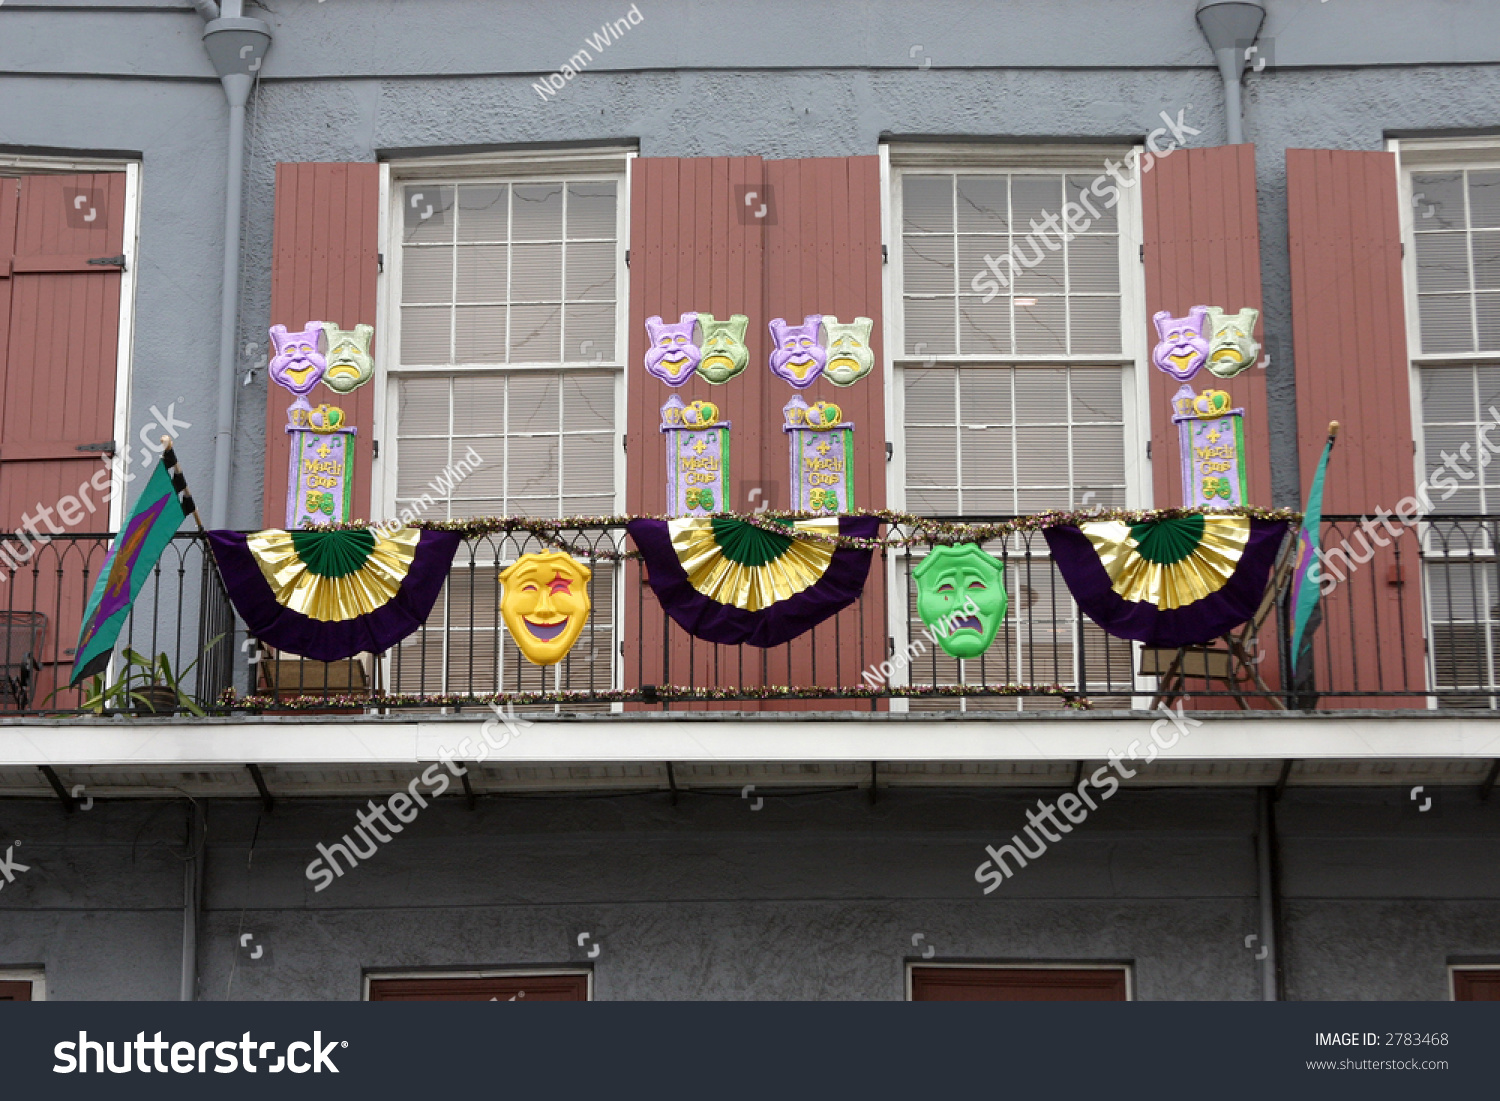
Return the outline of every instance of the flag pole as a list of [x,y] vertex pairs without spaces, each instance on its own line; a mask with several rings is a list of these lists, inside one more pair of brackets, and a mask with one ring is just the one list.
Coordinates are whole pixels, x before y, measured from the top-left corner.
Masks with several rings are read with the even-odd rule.
[[196,504],[186,482],[170,436],[164,435],[160,438],[164,448],[161,456],[162,460],[167,466],[172,478],[173,489],[179,495],[184,512],[191,514],[200,533],[204,533],[206,529],[198,513]]

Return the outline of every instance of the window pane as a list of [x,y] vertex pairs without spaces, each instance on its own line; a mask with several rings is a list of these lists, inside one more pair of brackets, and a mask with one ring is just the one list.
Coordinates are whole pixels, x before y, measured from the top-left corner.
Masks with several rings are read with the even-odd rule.
[[962,397],[961,422],[971,425],[1003,426],[1013,424],[1012,399],[1012,379],[1014,372],[1009,369],[965,369],[955,372],[961,381]]
[[1423,292],[1466,290],[1469,286],[1468,251],[1468,235],[1464,233],[1427,233],[1416,236],[1418,289]]
[[613,490],[612,435],[598,434],[570,434],[562,436],[563,478],[562,489],[565,494],[579,495],[588,494],[607,494]]
[[909,368],[904,373],[904,386],[907,423],[929,423],[952,424],[954,415],[954,396],[955,372],[947,369],[937,370],[926,370],[918,368]]
[[906,460],[908,484],[912,486],[957,486],[957,432],[955,428],[909,428],[906,433]]
[[517,241],[534,240],[556,241],[562,239],[562,185],[558,183],[518,184],[513,188],[512,238]]
[[408,247],[403,250],[402,303],[450,303],[453,290],[453,272],[454,250],[448,247]]
[[1111,236],[1073,237],[1067,246],[1069,289],[1072,293],[1084,292],[1118,294],[1120,289],[1120,266],[1118,238]]
[[436,379],[417,378],[402,380],[398,386],[398,431],[402,436],[419,435],[447,435],[449,428],[449,380],[445,378]]
[[1424,420],[1429,425],[1441,423],[1473,423],[1475,414],[1473,373],[1471,369],[1433,369],[1422,370],[1422,407]]
[[614,422],[614,375],[602,373],[582,374],[566,374],[562,380],[562,418],[569,429],[581,431],[600,429],[612,430]]
[[558,362],[561,357],[561,305],[516,305],[511,308],[511,362]]
[[[1117,207],[1109,206],[1091,190],[1095,177],[1071,176],[1067,178],[1067,199],[1076,203],[1085,212],[1081,217],[1075,213],[1075,222],[1082,225],[1082,219],[1087,218],[1091,225],[1083,232],[1102,233],[1118,233]],[[1097,212],[1097,217],[1090,211]]]
[[451,334],[452,312],[449,307],[403,307],[401,311],[401,362],[405,365],[439,365],[451,362]]
[[1009,354],[1012,349],[1010,326],[1010,300],[1008,296],[999,296],[986,305],[980,298],[964,297],[959,299],[959,351],[964,354]]
[[906,232],[953,233],[953,178],[949,176],[921,176],[905,175],[903,179],[903,227]]
[[562,294],[562,244],[545,244],[541,245],[518,245],[513,247],[511,272],[512,300],[517,302],[560,301]]
[[501,363],[505,362],[507,306],[460,306],[455,309],[455,344],[457,361],[463,363]]
[[1123,418],[1122,405],[1121,376],[1118,369],[1102,369],[1074,368],[1069,373],[1074,423],[1096,421],[1121,422]]
[[907,299],[905,303],[905,337],[907,354],[915,356],[952,354],[955,350],[955,299]]
[[567,249],[566,299],[573,300],[613,301],[615,296],[615,268],[616,246],[612,243],[570,244]]
[[1471,313],[1472,301],[1468,294],[1454,295],[1420,295],[1418,301],[1422,347],[1425,352],[1432,353],[1473,351],[1474,347]]
[[1460,172],[1414,173],[1412,179],[1413,185],[1414,227],[1419,232],[1446,230],[1462,230],[1466,228],[1463,178]]
[[1008,182],[1005,176],[975,176],[965,175],[957,177],[956,189],[957,229],[959,233],[1005,233],[1008,229]]
[[954,243],[952,237],[920,237],[906,236],[904,240],[904,287],[907,294],[953,294],[957,288],[954,263]]
[[1500,294],[1492,293],[1481,293],[1475,295],[1475,302],[1479,351],[1500,351]]
[[504,246],[483,245],[462,247],[457,250],[457,302],[503,303],[507,297],[507,277],[508,249]]
[[429,185],[410,185],[405,188],[403,210],[403,242],[407,244],[452,241],[454,233],[453,216],[454,188]]
[[1468,176],[1468,188],[1470,227],[1474,229],[1500,227],[1500,171],[1469,171]]
[[1112,297],[1074,297],[1069,300],[1070,324],[1070,351],[1074,354],[1116,354],[1120,353],[1121,337],[1120,299]]
[[612,181],[569,183],[567,199],[567,234],[569,239],[592,238],[614,239],[616,232],[616,185]]
[[571,362],[610,362],[615,360],[615,306],[611,304],[569,304],[564,307],[564,359]]
[[560,430],[559,392],[560,376],[551,372],[529,372],[509,375],[509,409],[507,430],[512,433],[524,432],[555,433]]
[[398,498],[417,498],[431,491],[430,483],[449,463],[449,441],[445,439],[401,439],[397,448],[398,462],[396,494]]
[[1026,298],[1016,297],[1015,302],[1015,330],[1016,352],[1020,354],[1061,354],[1066,352],[1064,302],[1061,297],[1040,298]]
[[502,434],[505,429],[505,378],[500,376],[460,376],[453,379],[453,432],[460,435],[483,434]]
[[507,234],[509,188],[502,184],[464,185],[458,189],[458,216],[457,237],[458,241],[506,241]]

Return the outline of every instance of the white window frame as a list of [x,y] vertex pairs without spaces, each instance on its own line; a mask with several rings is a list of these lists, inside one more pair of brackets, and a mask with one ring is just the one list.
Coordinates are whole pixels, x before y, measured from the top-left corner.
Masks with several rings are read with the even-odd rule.
[[[1422,371],[1492,364],[1500,367],[1500,351],[1422,354],[1421,345],[1413,173],[1471,170],[1500,170],[1500,134],[1455,138],[1388,138],[1385,149],[1394,155],[1397,173],[1398,213],[1402,258],[1404,313],[1406,328],[1410,416],[1415,447],[1412,459],[1415,484],[1421,486],[1427,483],[1425,418],[1422,406]],[[1427,641],[1425,662],[1429,691],[1436,691],[1437,675],[1431,608],[1428,601],[1426,563],[1439,557],[1429,552],[1426,525],[1418,525],[1422,589],[1424,637]],[[1427,696],[1429,710],[1441,705],[1438,695]],[[1491,692],[1492,706],[1500,700],[1500,695]]]
[[[1151,437],[1149,406],[1149,362],[1144,265],[1141,260],[1144,233],[1138,174],[1136,186],[1120,187],[1116,210],[1120,251],[1121,352],[1101,355],[961,354],[918,357],[905,353],[902,209],[902,178],[908,174],[1007,172],[1068,175],[1099,172],[1105,159],[1123,162],[1134,152],[1136,165],[1147,155],[1144,145],[953,143],[942,142],[880,143],[883,244],[886,252],[883,304],[884,376],[890,460],[887,465],[887,500],[894,511],[906,510],[905,400],[902,371],[929,361],[944,366],[976,366],[1119,367],[1121,373],[1125,496],[1124,508],[1152,508],[1152,469],[1145,450]],[[899,653],[911,642],[907,608],[892,600],[889,630]],[[887,565],[888,592],[902,593],[900,555],[891,555]],[[1130,676],[1136,693],[1150,690],[1137,672],[1139,645],[1132,644]],[[891,678],[894,685],[908,684],[910,666],[904,666]],[[909,700],[892,698],[891,711],[909,711]]]
[[[123,172],[125,176],[124,219],[121,248],[125,259],[121,283],[116,357],[115,402],[112,437],[117,447],[116,460],[128,454],[131,446],[130,434],[137,261],[140,233],[141,201],[141,161],[109,158],[58,157],[0,154],[0,170],[11,169],[22,174],[46,175]],[[117,462],[114,468],[108,518],[108,531],[119,531],[124,519],[127,499],[124,462]],[[201,416],[207,421],[207,407]]]
[[361,1001],[370,1002],[371,981],[400,980],[434,980],[499,978],[503,979],[566,976],[584,976],[586,980],[586,1001],[594,1001],[594,973],[590,967],[554,967],[550,968],[496,968],[484,969],[424,971],[420,970],[374,971],[367,972],[362,976],[361,991]]
[[1126,1002],[1134,1002],[1136,998],[1132,965],[1128,963],[1085,961],[1061,962],[1057,961],[1041,962],[1008,961],[1004,962],[968,962],[956,961],[934,962],[907,959],[905,969],[905,1000],[910,1003],[913,999],[913,974],[915,969],[1018,971],[1052,970],[1123,971],[1125,979]]
[[31,998],[33,1002],[46,1000],[46,986],[44,970],[40,968],[0,968],[0,982],[29,982],[31,986]]
[[[564,178],[571,182],[612,181],[617,186],[615,302],[615,356],[597,369],[615,371],[614,402],[615,430],[613,483],[614,513],[623,513],[626,485],[624,430],[627,415],[629,271],[625,258],[629,248],[631,167],[637,150],[624,146],[603,146],[584,149],[535,150],[394,159],[380,164],[378,250],[385,260],[377,280],[376,337],[372,438],[381,445],[372,461],[371,520],[398,516],[396,502],[398,450],[396,434],[397,387],[401,378],[428,376],[453,377],[466,372],[476,376],[591,369],[589,363],[547,362],[466,365],[457,363],[434,367],[399,367],[403,212],[398,198],[407,184],[422,183],[454,187],[465,183],[488,182],[526,183]],[[615,571],[611,612],[614,633],[618,640],[624,605],[622,573]],[[610,687],[620,687],[623,670],[618,645],[610,655]],[[389,684],[391,652],[386,652],[384,674]],[[447,676],[445,649],[444,684]]]

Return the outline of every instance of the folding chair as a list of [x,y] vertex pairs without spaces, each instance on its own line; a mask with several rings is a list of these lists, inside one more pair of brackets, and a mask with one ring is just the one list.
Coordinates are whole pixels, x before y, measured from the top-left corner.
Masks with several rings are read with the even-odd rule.
[[1290,578],[1295,558],[1296,541],[1289,532],[1279,552],[1263,599],[1252,618],[1212,644],[1188,646],[1175,649],[1143,647],[1139,673],[1159,677],[1157,693],[1151,704],[1152,709],[1183,695],[1188,678],[1222,682],[1242,710],[1251,710],[1244,694],[1250,684],[1276,708],[1286,711],[1286,706],[1265,682],[1257,668],[1267,652],[1258,642],[1258,633],[1277,605]]

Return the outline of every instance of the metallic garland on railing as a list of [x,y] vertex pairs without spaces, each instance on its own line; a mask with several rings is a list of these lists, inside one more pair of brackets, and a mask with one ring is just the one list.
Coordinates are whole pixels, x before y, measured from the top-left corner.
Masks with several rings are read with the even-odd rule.
[[674,685],[649,686],[615,690],[563,690],[551,692],[514,692],[485,695],[435,695],[396,693],[361,695],[300,696],[284,700],[265,695],[238,696],[228,688],[218,701],[221,709],[257,711],[347,709],[444,708],[482,708],[491,705],[554,705],[629,702],[653,704],[749,701],[910,698],[1005,697],[1032,696],[1058,698],[1068,710],[1091,710],[1091,701],[1076,690],[1059,685],[1006,684],[1002,685],[914,685],[902,687],[871,687],[767,686],[744,688],[704,688]]
[[[865,539],[801,530],[796,537],[847,548],[871,550],[985,542],[1025,531],[1039,531],[1051,527],[1112,520],[1133,524],[1203,515],[1240,516],[1293,523],[1302,521],[1302,514],[1290,509],[1268,509],[1244,506],[1219,509],[1177,508],[1147,510],[1107,509],[1053,511],[979,524],[945,521],[892,510],[857,510],[846,515],[873,516],[887,524],[912,530],[908,536],[888,535]],[[409,526],[420,529],[457,532],[467,539],[489,535],[524,532],[541,542],[583,559],[614,561],[640,558],[639,551],[589,546],[561,536],[564,529],[618,529],[634,519],[670,520],[667,516],[612,515],[608,516],[580,516],[556,519],[513,516],[479,517],[459,520],[413,521]],[[774,534],[788,534],[781,521],[811,519],[823,514],[769,510],[758,514],[714,513],[716,517],[735,520]],[[311,530],[346,530],[384,527],[380,522],[352,521],[318,526]]]

